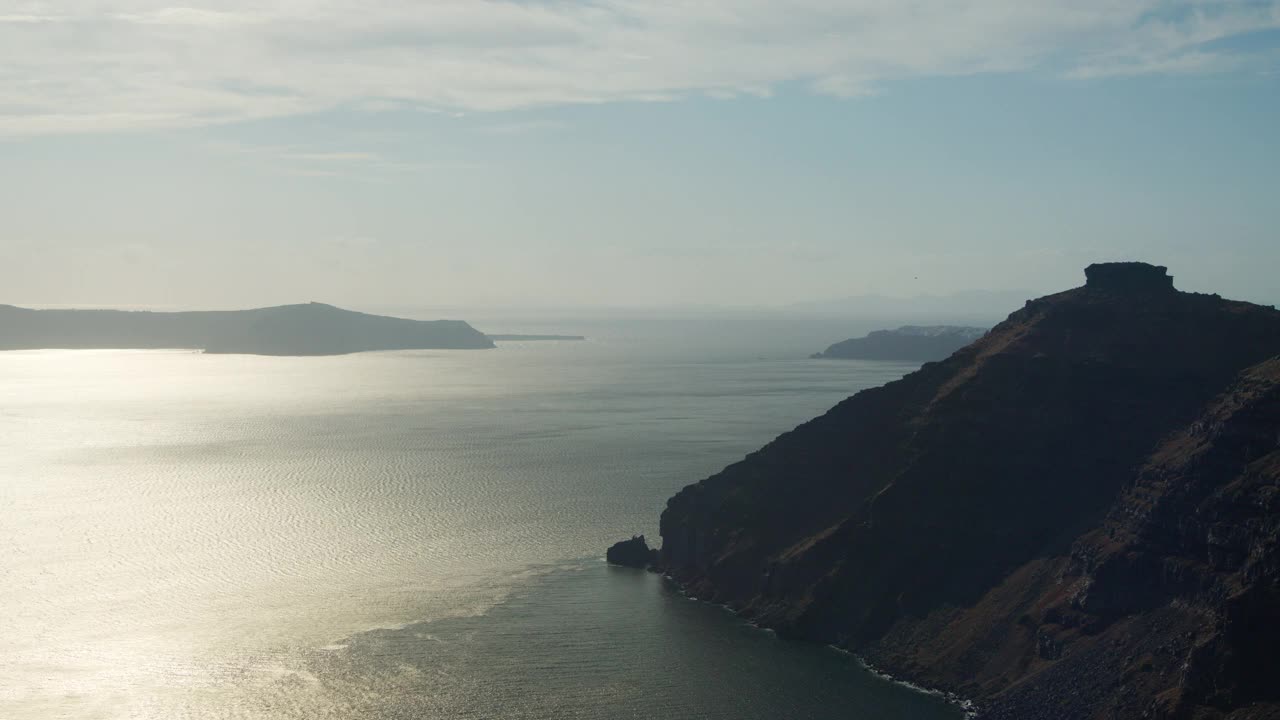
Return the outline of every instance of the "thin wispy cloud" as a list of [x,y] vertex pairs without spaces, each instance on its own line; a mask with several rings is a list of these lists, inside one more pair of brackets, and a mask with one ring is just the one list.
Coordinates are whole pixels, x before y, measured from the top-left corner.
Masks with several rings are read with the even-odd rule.
[[845,97],[868,94],[894,79],[993,72],[1039,71],[1078,77],[1228,70],[1239,66],[1242,52],[1223,40],[1280,27],[1280,3],[1248,0],[984,0],[793,0],[706,0],[697,4],[667,0],[526,1],[448,0],[409,3],[398,0],[295,0],[287,3],[232,0],[204,6],[180,6],[143,0],[62,0],[18,3],[0,15],[0,134],[98,131],[211,124],[346,108],[416,107],[451,112],[495,111],[562,104],[668,100],[689,96],[769,95],[784,83],[802,85],[817,93]]
[[0,14],[0,24],[25,24],[49,22],[56,22],[67,19],[61,16],[53,15],[17,14],[8,13],[10,14]]
[[563,123],[552,121],[525,121],[524,122],[502,123],[481,126],[476,129],[484,133],[498,135],[517,135],[564,130],[567,126]]
[[220,141],[203,143],[205,150],[216,155],[240,157],[260,167],[293,176],[325,178],[340,178],[365,181],[384,180],[386,176],[425,172],[431,170],[459,170],[477,167],[472,163],[429,163],[406,161],[388,158],[384,154],[372,151],[345,149],[318,149],[311,146],[258,144]]
[[341,151],[339,152],[300,152],[286,153],[285,157],[298,160],[320,162],[336,162],[340,163],[357,162],[380,162],[381,158],[373,153],[357,151]]

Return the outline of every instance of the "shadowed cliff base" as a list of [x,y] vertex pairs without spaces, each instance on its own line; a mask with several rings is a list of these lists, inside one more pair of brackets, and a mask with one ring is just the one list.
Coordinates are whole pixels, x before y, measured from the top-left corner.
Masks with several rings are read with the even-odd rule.
[[671,498],[661,518],[660,568],[701,598],[724,603],[766,627],[851,649],[892,674],[974,699],[990,718],[1280,718],[1280,664],[1273,662],[1280,617],[1280,313],[1276,309],[1175,290],[1163,267],[1134,263],[1091,265],[1086,286],[1031,301],[975,343],[894,383],[857,394],[742,460]]
[[492,341],[465,322],[448,320],[422,321],[366,314],[314,303],[234,311],[142,312],[108,310],[33,310],[0,304],[0,350],[31,349],[104,349],[190,348],[208,352],[291,356],[344,354],[364,351],[418,349],[479,349],[495,347]]

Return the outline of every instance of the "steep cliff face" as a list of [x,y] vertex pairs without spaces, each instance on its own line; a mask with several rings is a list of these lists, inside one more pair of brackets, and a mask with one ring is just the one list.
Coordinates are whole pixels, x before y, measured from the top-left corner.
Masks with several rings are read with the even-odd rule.
[[1160,267],[1127,264],[1091,267],[1087,286],[1030,302],[974,344],[895,383],[856,395],[729,468],[673,496],[661,520],[663,568],[699,596],[723,602],[780,631],[845,645],[893,671],[976,698],[992,717],[1095,717],[1141,717],[1143,712],[1182,713],[1268,701],[1266,680],[1244,670],[1259,646],[1230,628],[1274,613],[1275,519],[1274,492],[1277,362],[1259,364],[1280,353],[1280,311],[1174,290]]
[[1280,357],[1250,368],[1202,414],[1162,442],[1119,495],[1103,521],[1077,538],[1068,554],[1037,558],[1012,572],[975,603],[923,618],[907,618],[865,649],[869,657],[943,686],[987,700],[986,718],[1280,718],[1280,666],[1275,655],[1280,644]]

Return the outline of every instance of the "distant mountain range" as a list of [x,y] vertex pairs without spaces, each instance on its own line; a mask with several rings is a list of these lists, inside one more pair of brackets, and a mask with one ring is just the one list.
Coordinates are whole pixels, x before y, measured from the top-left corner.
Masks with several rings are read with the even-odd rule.
[[983,328],[962,326],[903,326],[896,329],[874,331],[863,337],[846,340],[829,346],[826,350],[810,356],[814,358],[857,359],[914,362],[929,362],[943,359],[982,336],[987,331]]
[[448,320],[424,321],[365,314],[315,302],[302,304],[233,311],[158,312],[106,310],[35,310],[0,304],[0,349],[181,348],[199,349],[209,353],[233,353],[294,356],[333,355],[376,350],[423,349],[481,349],[495,347],[491,339],[464,321]]

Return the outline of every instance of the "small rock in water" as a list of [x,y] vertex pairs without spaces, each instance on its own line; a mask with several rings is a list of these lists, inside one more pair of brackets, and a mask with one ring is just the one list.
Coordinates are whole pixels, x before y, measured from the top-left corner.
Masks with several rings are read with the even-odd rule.
[[608,563],[616,565],[646,569],[657,561],[657,550],[649,548],[643,535],[637,535],[628,540],[617,542],[607,550],[606,557]]

